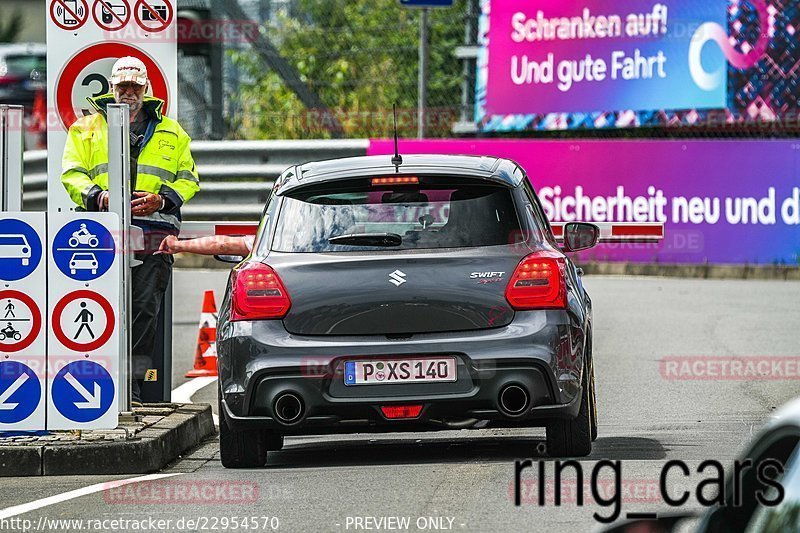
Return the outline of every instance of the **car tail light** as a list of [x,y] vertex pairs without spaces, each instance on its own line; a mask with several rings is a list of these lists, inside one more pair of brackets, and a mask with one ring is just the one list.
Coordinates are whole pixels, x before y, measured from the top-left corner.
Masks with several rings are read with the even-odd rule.
[[525,257],[516,268],[507,286],[505,296],[511,307],[517,310],[546,309],[562,309],[567,307],[567,296],[565,274],[565,265],[563,256],[554,252],[540,251]]
[[423,405],[419,404],[415,405],[401,405],[381,406],[381,410],[384,416],[388,419],[411,419],[416,418],[420,415]]
[[372,186],[385,185],[400,185],[419,184],[419,178],[416,176],[399,176],[395,177],[384,177],[372,178],[371,183]]
[[245,264],[242,268],[234,270],[233,277],[232,309],[231,316],[232,321],[244,320],[277,319],[283,318],[291,306],[291,301],[289,295],[278,274],[268,265],[253,262]]

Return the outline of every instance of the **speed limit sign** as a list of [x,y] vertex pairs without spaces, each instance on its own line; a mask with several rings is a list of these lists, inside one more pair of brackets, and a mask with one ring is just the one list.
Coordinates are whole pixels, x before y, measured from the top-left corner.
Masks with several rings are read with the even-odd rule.
[[86,98],[98,96],[110,92],[109,79],[113,65],[118,58],[126,56],[133,56],[142,60],[146,66],[153,96],[165,100],[164,113],[168,112],[170,100],[169,90],[165,75],[159,66],[149,55],[139,48],[123,43],[98,43],[79,51],[65,65],[56,82],[56,106],[61,123],[65,130],[78,118],[93,112]]

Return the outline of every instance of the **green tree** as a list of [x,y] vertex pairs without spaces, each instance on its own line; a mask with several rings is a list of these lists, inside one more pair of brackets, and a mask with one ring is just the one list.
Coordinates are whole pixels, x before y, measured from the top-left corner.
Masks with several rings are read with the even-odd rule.
[[24,21],[20,10],[14,10],[7,18],[4,12],[0,12],[0,43],[10,43],[16,41],[22,31]]
[[[401,7],[396,0],[295,0],[289,15],[281,16],[279,24],[266,29],[266,35],[297,70],[310,89],[316,92],[343,126],[347,137],[367,137],[388,136],[392,133],[391,110],[393,102],[398,106],[398,124],[401,135],[416,134],[417,79],[420,11]],[[331,136],[326,126],[333,118],[307,109],[274,72],[266,71],[256,56],[248,52],[233,53],[234,61],[251,81],[243,83],[238,96],[243,115],[235,126],[244,138],[316,138]],[[430,10],[430,51],[428,88],[429,130],[432,136],[445,136],[456,119],[460,103],[461,64],[453,55],[454,49],[463,42],[465,7],[465,0],[457,0],[454,8]]]

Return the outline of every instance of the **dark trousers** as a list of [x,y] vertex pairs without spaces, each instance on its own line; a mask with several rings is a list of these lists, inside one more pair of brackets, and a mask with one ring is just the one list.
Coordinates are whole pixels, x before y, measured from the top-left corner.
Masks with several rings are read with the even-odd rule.
[[163,297],[170,279],[174,259],[169,255],[152,255],[136,254],[136,258],[144,263],[132,269],[132,329],[131,333],[132,351],[132,382],[131,395],[132,401],[140,402],[140,388],[147,369],[154,368],[152,355],[155,343],[155,337],[157,329],[157,322]]

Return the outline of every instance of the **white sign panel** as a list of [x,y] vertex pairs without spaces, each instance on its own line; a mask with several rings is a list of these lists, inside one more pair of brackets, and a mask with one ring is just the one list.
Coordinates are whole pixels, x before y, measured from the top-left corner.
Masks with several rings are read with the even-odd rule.
[[66,213],[49,214],[49,313],[49,330],[47,430],[115,428],[118,422],[117,397],[119,370],[119,310],[121,261],[119,219],[115,213]]
[[116,59],[126,56],[138,57],[145,63],[151,83],[152,95],[166,101],[165,115],[177,117],[177,52],[175,0],[48,0],[47,27],[48,109],[53,110],[52,116],[48,121],[48,210],[52,212],[71,210],[76,207],[61,184],[61,159],[68,129],[79,118],[94,111],[85,99],[108,93],[111,69]]
[[46,336],[43,330],[43,322],[46,317],[46,274],[47,262],[45,213],[7,213],[0,213],[0,432],[14,430],[42,430],[45,424]]

